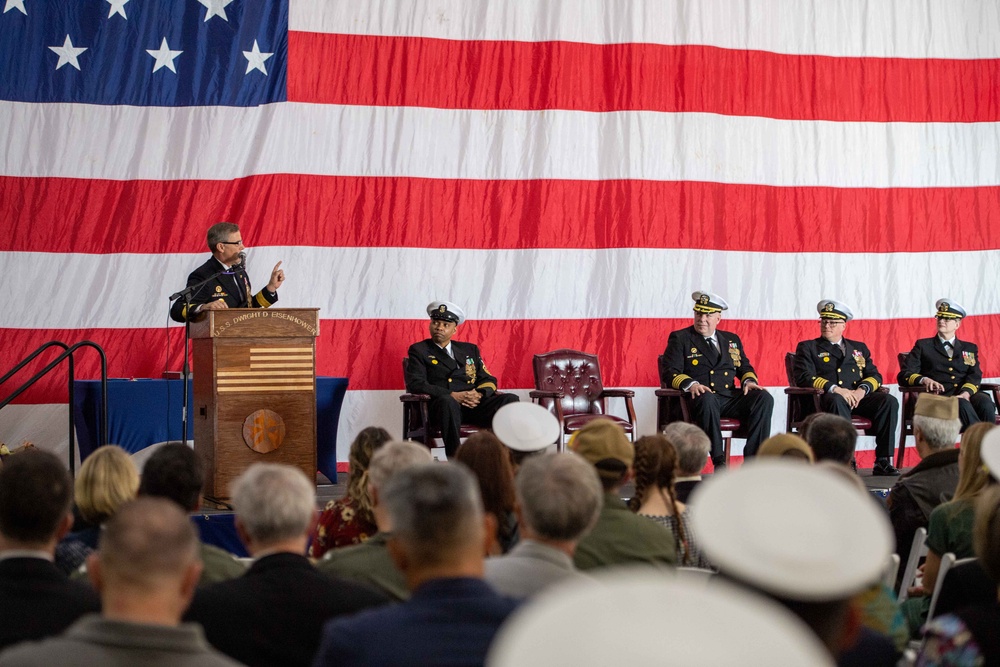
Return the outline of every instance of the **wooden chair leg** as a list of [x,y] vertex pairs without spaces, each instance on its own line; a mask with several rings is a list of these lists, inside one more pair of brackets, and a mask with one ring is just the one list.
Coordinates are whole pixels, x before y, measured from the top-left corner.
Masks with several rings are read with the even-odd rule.
[[905,451],[905,445],[907,434],[907,425],[905,419],[900,425],[900,436],[897,450],[895,468],[902,469]]
[[732,437],[730,433],[730,436],[723,438],[724,442],[724,456],[726,465],[728,466],[730,462],[731,447],[731,443]]

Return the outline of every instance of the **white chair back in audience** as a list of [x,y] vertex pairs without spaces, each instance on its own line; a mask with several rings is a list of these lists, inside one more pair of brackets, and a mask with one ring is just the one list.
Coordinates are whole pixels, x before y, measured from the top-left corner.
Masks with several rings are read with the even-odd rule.
[[883,577],[884,584],[891,589],[895,586],[896,579],[898,574],[900,563],[900,557],[897,553],[890,554]]
[[898,593],[898,600],[900,604],[908,598],[908,590],[914,583],[918,567],[922,558],[926,557],[928,550],[926,543],[927,531],[925,527],[919,527],[914,536],[911,548]]
[[934,617],[936,605],[947,573],[952,567],[974,561],[976,557],[972,557],[958,560],[954,553],[949,552],[942,556],[940,565],[932,596],[928,612],[927,621]]

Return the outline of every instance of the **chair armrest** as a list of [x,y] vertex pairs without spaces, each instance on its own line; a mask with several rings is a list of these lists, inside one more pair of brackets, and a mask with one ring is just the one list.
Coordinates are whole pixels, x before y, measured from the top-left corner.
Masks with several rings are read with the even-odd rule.
[[670,388],[662,388],[654,390],[657,397],[683,397],[688,395],[688,392],[676,389]]
[[903,394],[926,393],[927,391],[926,387],[922,386],[906,386],[900,385],[899,389],[902,395]]
[[630,398],[635,396],[635,391],[627,389],[606,389],[601,392],[600,398],[609,397],[615,397]]
[[888,387],[881,385],[876,391],[880,393],[890,393]]
[[996,391],[1000,390],[1000,384],[992,383],[980,383],[979,388],[980,391]]
[[411,394],[407,393],[400,396],[399,400],[404,403],[413,403],[428,402],[433,398],[429,395],[425,394]]
[[788,387],[783,390],[786,395],[799,395],[803,396],[814,395],[821,395],[825,392],[823,390],[811,387]]
[[531,390],[529,393],[529,397],[533,399],[550,398],[561,399],[564,397],[564,393],[560,391],[544,390]]

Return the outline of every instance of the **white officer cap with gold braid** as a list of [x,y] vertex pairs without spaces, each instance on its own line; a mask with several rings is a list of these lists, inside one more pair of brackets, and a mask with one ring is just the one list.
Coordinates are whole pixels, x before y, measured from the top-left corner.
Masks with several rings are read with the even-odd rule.
[[817,305],[817,310],[821,319],[828,319],[841,320],[847,322],[851,321],[854,316],[852,310],[845,304],[833,299],[823,299]]
[[466,320],[464,311],[458,305],[445,301],[434,301],[428,305],[426,309],[427,313],[430,318],[449,322],[453,322],[457,325],[461,324]]
[[967,313],[963,307],[956,303],[951,299],[946,297],[938,300],[935,304],[937,310],[936,314],[936,318],[953,319],[961,319],[965,317]]
[[707,314],[719,312],[728,309],[728,304],[722,297],[716,294],[699,290],[692,293],[692,298],[695,302],[694,311]]

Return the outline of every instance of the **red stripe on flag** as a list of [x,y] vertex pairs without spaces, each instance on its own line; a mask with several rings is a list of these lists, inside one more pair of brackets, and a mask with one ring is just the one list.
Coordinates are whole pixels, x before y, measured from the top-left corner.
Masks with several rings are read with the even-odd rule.
[[681,46],[627,43],[606,45],[564,42],[470,41],[413,37],[371,36],[291,32],[289,36],[288,96],[291,101],[332,104],[470,109],[562,109],[601,112],[631,110],[710,113],[801,120],[896,122],[992,122],[1000,120],[1000,95],[995,84],[1000,77],[1000,60],[965,60],[794,55],[693,45]]
[[[560,348],[583,349],[599,356],[605,386],[657,387],[657,356],[663,352],[669,331],[690,325],[690,320],[646,319],[587,319],[583,320],[527,320],[471,321],[462,326],[456,339],[478,344],[489,369],[499,377],[501,388],[527,388],[533,386],[531,355]],[[322,320],[318,342],[317,374],[350,377],[350,389],[403,391],[401,362],[410,344],[427,336],[425,320]],[[87,338],[106,347],[111,377],[159,377],[164,369],[179,370],[184,331],[174,326],[169,331],[170,360],[166,363],[167,333],[162,329],[3,330],[8,368],[46,340],[60,339],[70,343]],[[794,351],[797,341],[818,336],[816,321],[723,321],[723,329],[739,334],[763,384],[771,386],[785,386],[784,353]],[[908,352],[916,338],[936,335],[933,318],[856,321],[848,325],[847,338],[867,342],[886,383],[895,384],[897,352]],[[976,342],[985,354],[982,359],[985,377],[1000,375],[1000,362],[988,352],[1000,348],[1000,315],[965,318],[961,331],[962,337]],[[66,373],[62,371],[50,376],[17,402],[25,403],[49,403],[66,401]],[[98,378],[97,355],[84,351],[78,357],[77,378]],[[0,396],[5,396],[57,354],[53,352],[0,388]]]
[[[308,245],[328,247],[459,247],[481,249],[556,248],[681,248],[770,252],[896,252],[973,251],[999,248],[995,230],[1000,227],[1000,187],[856,189],[627,180],[597,181],[545,180],[511,181],[320,176],[283,174],[255,176],[232,181],[93,181],[78,179],[0,177],[0,219],[6,220],[8,232],[0,236],[0,251],[102,253],[205,252],[204,233],[211,224],[224,219],[241,223],[249,246]],[[941,223],[961,221],[960,233],[941,234]]]

